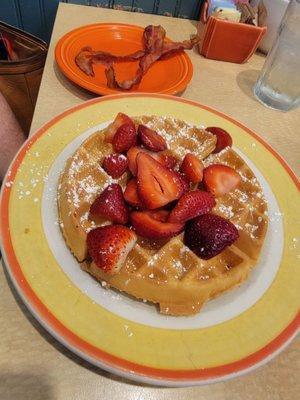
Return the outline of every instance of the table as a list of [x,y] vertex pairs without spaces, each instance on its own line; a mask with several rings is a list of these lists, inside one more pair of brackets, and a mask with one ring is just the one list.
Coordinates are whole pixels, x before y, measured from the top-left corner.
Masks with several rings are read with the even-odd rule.
[[[300,338],[296,338],[291,345],[271,362],[248,375],[226,382],[209,386],[177,389],[167,388],[158,388],[134,383],[110,374],[90,365],[67,350],[49,335],[34,319],[24,306],[4,274],[0,267],[0,400],[48,400],[119,399],[144,400],[181,399],[198,400],[257,399],[272,400],[283,399],[292,400],[298,398],[300,387],[298,376],[300,372],[300,361],[299,352]],[[194,75],[190,84],[182,96],[213,107],[237,119],[258,133],[272,145],[287,161],[296,172],[300,174],[300,160],[299,131],[300,114],[299,109],[288,113],[281,113],[264,107],[253,98],[252,87],[265,58],[261,55],[254,55],[248,63],[242,65],[219,62],[203,58],[195,51],[189,52],[194,68]],[[31,129],[31,134],[52,117],[68,108],[94,97],[94,95],[72,84],[59,72],[53,57],[54,48],[57,41],[64,33],[81,25],[98,22],[129,22],[137,25],[160,24],[164,26],[169,37],[175,40],[183,40],[196,31],[196,22],[160,16],[134,13],[60,3],[56,19],[44,72]]]

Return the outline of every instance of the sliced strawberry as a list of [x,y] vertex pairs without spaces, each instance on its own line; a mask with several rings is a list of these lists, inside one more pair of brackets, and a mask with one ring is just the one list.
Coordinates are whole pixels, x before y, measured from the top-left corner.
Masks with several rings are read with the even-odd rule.
[[169,238],[178,234],[183,230],[185,224],[179,223],[174,223],[166,222],[169,214],[167,210],[158,210],[156,211],[138,211],[132,212],[130,217],[132,225],[137,234],[143,237],[151,239],[156,239]]
[[229,246],[235,242],[239,236],[237,228],[229,221],[217,215],[211,214],[204,214],[188,222],[186,226],[184,238],[184,243],[197,255],[201,258],[206,259],[212,258],[224,250],[228,246]]
[[164,150],[168,147],[167,146],[165,139],[155,131],[151,129],[144,125],[139,125],[138,128],[138,134],[141,141],[144,146],[151,151],[157,152],[160,151]]
[[147,208],[152,209],[158,208],[180,197],[182,193],[182,183],[177,174],[173,171],[166,168],[153,158],[144,152],[139,152],[136,158],[137,162],[137,177],[138,193],[143,203]]
[[134,178],[132,178],[127,184],[126,188],[124,192],[124,197],[127,203],[134,207],[143,208],[143,206],[138,194],[137,187],[137,180]]
[[141,147],[135,146],[136,147],[131,147],[127,153],[127,156],[129,165],[129,169],[134,176],[136,176],[137,172],[137,168],[136,159],[138,153],[142,152],[148,154],[152,157],[156,159],[160,162],[160,154],[158,154],[154,152],[152,152],[146,149]]
[[130,124],[134,125],[134,124],[130,117],[125,114],[121,113],[118,113],[115,119],[107,128],[105,134],[105,141],[111,143],[116,132],[118,128],[122,125],[126,123],[130,123]]
[[140,147],[135,146],[130,148],[127,153],[128,163],[128,167],[133,176],[136,176],[137,172],[137,168],[136,161],[137,154],[143,151],[144,150]]
[[93,203],[90,208],[90,212],[91,216],[105,218],[113,222],[121,224],[127,224],[129,217],[128,209],[125,202],[120,184],[111,184],[105,188],[101,194],[97,197]]
[[136,146],[130,148],[128,152],[127,151],[128,165],[129,169],[134,176],[136,176],[137,172],[136,157],[138,153],[143,152],[147,154],[148,154],[159,162],[167,168],[170,169],[174,168],[177,163],[177,159],[171,155],[152,152],[144,148]]
[[136,130],[134,124],[130,123],[125,123],[118,128],[112,140],[112,143],[115,151],[119,153],[127,152],[130,148],[136,145],[137,141],[137,137]]
[[210,212],[216,203],[214,197],[211,193],[199,190],[195,190],[187,193],[182,196],[175,207],[171,212],[168,219],[168,222],[173,222],[183,223],[200,215]]
[[161,153],[155,155],[157,156],[153,158],[155,158],[163,165],[167,168],[170,169],[175,169],[173,168],[177,165],[177,161],[176,157],[173,156],[168,154],[159,154]]
[[190,189],[190,184],[185,175],[177,171],[173,171],[176,176],[177,176],[180,181],[181,185],[181,193],[179,197],[180,197],[185,193],[187,193]]
[[217,138],[216,148],[214,149],[213,153],[218,153],[226,147],[232,147],[232,139],[228,132],[221,128],[217,127],[209,127],[205,129],[214,134]]
[[203,165],[202,161],[197,158],[194,154],[188,153],[184,158],[180,169],[185,175],[190,182],[194,183],[198,183],[202,180],[203,174]]
[[107,173],[109,175],[113,178],[119,178],[127,169],[128,165],[128,161],[126,156],[122,154],[110,154],[104,158],[102,165],[103,168]]
[[87,246],[89,254],[97,266],[102,269],[108,274],[113,275],[119,272],[125,261],[127,256],[134,246],[137,239],[136,234],[130,229],[121,225],[107,225],[109,226],[99,227],[90,231],[87,235]]
[[209,191],[216,197],[221,196],[235,189],[240,184],[241,178],[239,174],[235,170],[228,166],[220,164],[213,164],[204,169],[203,174],[203,179],[204,187]]

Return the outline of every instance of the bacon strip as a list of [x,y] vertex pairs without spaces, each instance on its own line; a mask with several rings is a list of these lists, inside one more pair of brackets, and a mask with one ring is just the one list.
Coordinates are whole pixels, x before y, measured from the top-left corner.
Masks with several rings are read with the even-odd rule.
[[143,57],[146,51],[139,50],[134,53],[128,55],[122,56],[117,56],[106,52],[100,51],[94,51],[89,47],[85,47],[81,49],[81,50],[75,58],[75,62],[80,69],[85,73],[90,76],[94,76],[94,72],[93,69],[92,64],[97,64],[101,63],[108,67],[112,65],[113,62],[132,61],[137,60]]
[[94,76],[94,73],[92,65],[93,61],[92,60],[92,49],[87,47],[82,49],[81,50],[75,58],[75,62],[78,67],[85,73],[90,76]]
[[156,26],[150,25],[145,28],[143,35],[143,39],[144,49],[146,53],[152,53],[161,51],[163,46],[166,33],[163,27],[159,25],[160,26]]
[[136,73],[135,77],[131,79],[120,82],[116,81],[115,72],[113,65],[109,66],[105,71],[106,76],[107,80],[107,86],[110,88],[114,88],[126,90],[130,89],[135,85],[139,84],[142,78],[152,64],[160,58],[161,53],[150,53],[142,57],[139,63],[139,66]]
[[[166,33],[162,26],[157,26],[149,25],[144,29],[143,36],[143,45],[144,49],[128,55],[122,56],[118,56],[102,51],[94,51],[89,47],[82,48],[75,59],[77,66],[85,73],[90,76],[94,76],[93,65],[100,63],[106,66],[105,72],[107,80],[107,84],[109,88],[128,90],[132,88],[135,85],[139,84],[142,78],[153,63],[160,59],[162,60],[187,49],[192,49],[194,45],[198,43],[199,39],[197,36],[193,36],[190,40],[186,40],[182,42],[166,42],[164,41]],[[138,68],[135,77],[121,82],[117,82],[113,62],[135,61],[133,60],[140,60]]]
[[136,74],[134,78],[130,80],[126,80],[122,82],[117,82],[115,75],[115,71],[112,65],[105,71],[107,80],[107,84],[109,88],[114,88],[127,90],[131,89],[134,85],[138,84],[151,65],[161,57],[163,49],[165,35],[166,33],[163,27],[159,26],[153,26],[151,25],[145,28],[143,36],[143,41],[146,54],[140,59],[139,66],[137,70]]
[[189,50],[193,48],[199,41],[199,37],[197,35],[193,35],[190,40],[186,40],[182,42],[170,42],[164,43],[161,59],[161,60],[167,58],[185,50]]
[[137,51],[131,54],[123,56],[119,56],[113,55],[112,54],[100,51],[94,51],[92,55],[92,61],[95,63],[102,63],[107,64],[105,63],[132,61],[137,60],[143,57],[146,51],[140,50]]

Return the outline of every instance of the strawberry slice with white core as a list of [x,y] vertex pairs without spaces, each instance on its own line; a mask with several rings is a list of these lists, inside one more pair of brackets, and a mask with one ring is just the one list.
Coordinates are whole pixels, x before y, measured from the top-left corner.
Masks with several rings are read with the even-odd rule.
[[87,235],[87,246],[89,254],[96,265],[108,274],[113,275],[119,272],[123,265],[129,253],[135,245],[137,238],[135,233],[130,229],[121,225],[107,225],[109,226],[99,227],[90,231]]
[[149,209],[155,209],[163,206],[174,200],[178,199],[182,194],[183,188],[181,179],[178,176],[174,171],[168,169],[146,153],[141,152],[136,156],[137,164],[137,184],[139,197],[141,198],[143,204]]
[[172,169],[176,166],[177,162],[177,159],[173,156],[169,154],[163,153],[158,153],[152,152],[144,148],[138,146],[134,146],[129,149],[127,153],[128,163],[128,167],[133,176],[136,176],[137,172],[137,170],[136,157],[138,153],[143,152],[150,155],[153,158],[168,169]]
[[203,183],[205,188],[215,196],[218,197],[223,195],[237,188],[241,180],[240,175],[232,168],[228,166],[220,164],[213,164],[204,169],[203,174]]

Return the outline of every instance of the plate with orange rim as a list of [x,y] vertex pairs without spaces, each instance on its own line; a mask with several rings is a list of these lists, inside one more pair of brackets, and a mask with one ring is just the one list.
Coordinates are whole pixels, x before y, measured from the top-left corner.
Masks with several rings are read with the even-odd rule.
[[[116,93],[121,93],[117,90],[108,88],[105,73],[105,66],[101,64],[93,65],[95,76],[91,77],[87,75],[79,69],[75,62],[75,57],[83,47],[89,46],[96,50],[105,51],[117,55],[126,55],[142,49],[142,39],[144,28],[133,25],[114,23],[103,23],[84,26],[71,31],[64,35],[58,42],[55,49],[55,59],[61,70],[71,81],[88,90],[98,94],[104,95]],[[182,52],[167,59],[158,61],[154,63],[143,77],[141,83],[130,90],[125,92],[140,92],[159,93],[175,95],[183,92],[193,76],[193,67],[189,57],[186,52]],[[116,77],[121,81],[134,77],[138,66],[138,61],[115,63]],[[166,37],[165,41],[170,41]]]
[[[190,386],[222,381],[249,372],[273,358],[296,336],[300,326],[299,224],[294,217],[300,214],[300,205],[293,200],[299,195],[299,182],[284,160],[260,137],[237,121],[213,109],[185,99],[157,94],[122,94],[93,99],[66,111],[49,122],[30,138],[16,156],[3,183],[1,198],[1,249],[7,270],[19,294],[32,313],[51,334],[68,348],[89,362],[106,370],[137,381],[166,386]],[[119,111],[131,115],[163,115],[181,119],[197,126],[219,126],[230,132],[236,150],[253,170],[261,184],[268,203],[269,227],[260,259],[248,280],[239,287],[209,302],[198,315],[187,317],[172,317],[159,314],[154,306],[137,301],[114,291],[105,289],[80,268],[66,246],[58,226],[56,196],[59,174],[63,170],[66,160],[90,134],[106,126]]]

